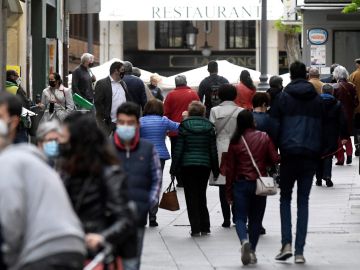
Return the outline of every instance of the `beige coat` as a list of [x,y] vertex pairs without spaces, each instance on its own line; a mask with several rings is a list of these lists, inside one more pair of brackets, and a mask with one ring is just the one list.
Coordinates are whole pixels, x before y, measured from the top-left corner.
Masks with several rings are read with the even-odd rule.
[[[212,108],[210,114],[209,120],[215,125],[217,136],[217,144],[219,163],[220,164],[223,151],[227,153],[231,138],[236,130],[237,122],[237,114],[243,110],[243,108],[237,106],[234,102],[230,101],[225,101],[217,106]],[[225,185],[225,177],[220,174],[216,184]],[[232,113],[231,119],[227,122],[225,126],[224,125],[227,118]],[[225,127],[221,130],[219,130],[223,126]]]

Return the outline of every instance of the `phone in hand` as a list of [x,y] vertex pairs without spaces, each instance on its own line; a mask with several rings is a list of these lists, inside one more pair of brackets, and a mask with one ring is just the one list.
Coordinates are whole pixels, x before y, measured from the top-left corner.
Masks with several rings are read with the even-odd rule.
[[54,104],[52,101],[49,105],[49,112],[51,115],[54,111]]

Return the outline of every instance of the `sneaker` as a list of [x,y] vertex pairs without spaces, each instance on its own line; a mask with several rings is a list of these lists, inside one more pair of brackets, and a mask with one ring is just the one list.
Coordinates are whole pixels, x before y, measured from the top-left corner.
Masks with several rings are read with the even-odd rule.
[[360,153],[359,149],[356,149],[355,152],[355,156],[359,157]]
[[347,165],[352,164],[352,156],[347,156],[346,163]]
[[250,254],[250,264],[257,264],[257,259],[256,255],[254,251],[251,251]]
[[208,230],[209,231],[202,231],[201,234],[203,236],[207,236],[211,234],[212,233]]
[[201,233],[199,232],[194,232],[190,231],[191,238],[192,237],[200,237],[201,235]]
[[322,186],[322,180],[321,179],[317,179],[316,182],[316,186]]
[[295,260],[293,261],[297,264],[304,264],[306,261],[303,255],[295,255]]
[[331,179],[327,179],[325,180],[326,182],[326,186],[329,187],[333,187],[334,184],[333,183]]
[[241,248],[241,260],[243,264],[244,265],[248,265],[250,263],[251,259],[250,252],[251,254],[251,247],[249,242],[248,241],[244,241]]
[[227,228],[229,228],[231,224],[230,220],[227,220],[223,222],[222,227]]
[[154,221],[150,221],[149,224],[150,227],[157,227],[158,225],[157,221],[153,220]]
[[280,251],[280,252],[275,258],[275,259],[280,261],[284,261],[291,257],[293,255],[292,252],[291,244],[285,244]]

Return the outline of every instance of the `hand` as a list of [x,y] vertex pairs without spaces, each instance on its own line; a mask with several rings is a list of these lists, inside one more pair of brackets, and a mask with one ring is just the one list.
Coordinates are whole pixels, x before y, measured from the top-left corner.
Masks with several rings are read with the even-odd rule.
[[171,180],[174,181],[176,176],[174,175],[176,174],[170,174]]
[[87,247],[91,250],[95,250],[99,248],[104,242],[104,237],[102,235],[93,233],[90,233],[85,236],[85,242]]
[[344,139],[342,141],[341,139],[341,144],[344,145],[348,142],[346,141],[348,140]]

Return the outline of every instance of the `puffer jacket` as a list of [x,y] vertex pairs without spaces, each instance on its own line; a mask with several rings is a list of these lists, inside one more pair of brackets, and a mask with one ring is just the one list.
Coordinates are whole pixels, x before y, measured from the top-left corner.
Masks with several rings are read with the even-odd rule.
[[[253,164],[243,141],[240,138],[240,141],[235,143],[233,141],[229,146],[226,167],[226,194],[228,201],[232,201],[232,188],[235,181],[247,180],[250,181],[255,181],[259,176]],[[247,129],[243,135],[247,143],[262,176],[267,176],[266,168],[272,166],[280,161],[280,157],[275,148],[275,147],[270,138],[265,132],[258,131],[254,129]]]
[[322,151],[322,124],[324,112],[322,99],[317,93],[313,85],[304,79],[296,79],[289,83],[284,90],[278,97],[270,112],[275,121],[278,130],[276,133],[278,137],[276,143],[280,150],[282,156],[294,156],[319,157]]
[[173,176],[181,167],[190,166],[204,166],[212,169],[211,170],[216,178],[219,174],[219,165],[217,153],[216,138],[214,125],[204,117],[192,116],[186,119],[180,124],[178,140],[175,149],[175,153],[171,167],[170,172]]
[[[132,210],[129,206],[127,193],[126,176],[122,169],[118,166],[109,166],[104,169],[103,176],[65,177],[64,182],[74,209],[82,223],[85,233],[97,233],[102,235],[106,241],[116,247],[116,252],[120,255],[127,257],[132,257],[135,255],[136,247],[131,248],[127,243],[133,241],[125,241],[132,235],[136,236],[134,228],[135,220],[134,214]],[[125,255],[123,251],[126,245]]]

